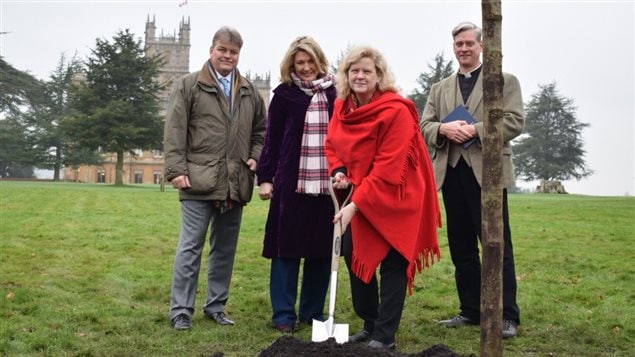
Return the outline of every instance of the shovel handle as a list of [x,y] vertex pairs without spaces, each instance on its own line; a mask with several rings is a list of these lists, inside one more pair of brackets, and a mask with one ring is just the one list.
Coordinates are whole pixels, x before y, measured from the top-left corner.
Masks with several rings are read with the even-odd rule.
[[349,202],[351,198],[353,192],[353,188],[352,183],[350,189],[345,199],[342,203],[340,206],[340,204],[337,195],[333,186],[335,180],[334,176],[333,178],[332,176],[328,182],[328,187],[329,191],[334,207],[336,213],[340,211],[340,209],[347,205]]
[[341,252],[341,232],[342,226],[341,222],[337,222],[334,226],[334,233],[332,251],[331,271],[336,273],[339,269],[339,259]]
[[[341,254],[341,250],[342,236],[343,233],[342,228],[342,224],[341,220],[334,224],[333,242],[332,251],[332,258],[331,271],[337,272],[339,268],[339,258]],[[340,206],[337,195],[334,190],[333,185],[334,177],[329,180],[328,186],[330,195],[333,202],[334,208],[335,213],[337,213],[344,207],[348,204],[351,198],[353,191],[353,187],[352,185],[346,197]]]

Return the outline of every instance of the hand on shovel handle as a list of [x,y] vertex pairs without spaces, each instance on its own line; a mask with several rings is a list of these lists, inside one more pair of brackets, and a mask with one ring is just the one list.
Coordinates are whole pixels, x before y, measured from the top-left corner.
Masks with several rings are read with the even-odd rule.
[[353,217],[357,213],[358,209],[354,202],[347,205],[335,214],[333,222],[335,224],[341,221],[341,233],[345,232]]

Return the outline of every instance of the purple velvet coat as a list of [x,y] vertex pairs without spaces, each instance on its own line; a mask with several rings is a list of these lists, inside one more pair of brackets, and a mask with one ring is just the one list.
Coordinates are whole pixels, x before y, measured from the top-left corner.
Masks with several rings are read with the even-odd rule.
[[[269,258],[295,258],[316,257],[325,258],[330,257],[332,248],[334,208],[329,195],[312,196],[295,192],[298,176],[300,150],[306,110],[310,102],[311,97],[305,94],[294,84],[281,83],[274,91],[274,95],[269,106],[268,121],[265,141],[261,156],[258,162],[257,171],[258,184],[265,182],[273,182],[274,189],[267,218],[264,241],[263,256]],[[329,102],[329,118],[332,114],[336,94],[336,89],[332,86],[325,91]]]

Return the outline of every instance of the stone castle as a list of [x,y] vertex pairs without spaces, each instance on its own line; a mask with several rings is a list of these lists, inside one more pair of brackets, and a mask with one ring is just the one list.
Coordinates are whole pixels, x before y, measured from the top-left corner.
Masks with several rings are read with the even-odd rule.
[[[169,96],[172,90],[175,80],[189,73],[190,51],[190,19],[181,18],[178,33],[168,34],[160,33],[157,37],[155,18],[148,15],[146,22],[144,48],[145,54],[151,56],[159,54],[162,58],[164,63],[157,78],[157,82],[166,84],[165,89],[158,94],[160,101],[161,115],[164,115],[167,108]],[[149,184],[161,184],[163,180],[164,160],[162,151],[158,150],[147,151],[135,150],[134,154],[126,153],[124,159],[124,170],[123,177],[124,183]],[[78,168],[66,168],[64,175],[65,179],[71,181],[94,183],[114,183],[115,175],[116,153],[108,153],[103,156],[104,160],[102,166],[82,166]],[[270,99],[270,75],[262,76],[256,75],[252,78],[249,71],[245,76],[255,85],[267,105]]]
[[[159,54],[165,62],[157,79],[161,83],[167,83],[168,85],[164,91],[160,96],[163,104],[167,105],[169,95],[173,87],[170,83],[184,75],[190,73],[189,67],[190,57],[190,20],[183,18],[180,23],[178,34],[168,35],[160,34],[157,38],[155,21],[154,16],[151,22],[148,15],[145,28],[145,43],[144,50],[146,54],[151,56]],[[250,72],[247,72],[245,76],[254,84],[266,103],[268,103],[270,98],[270,74],[263,77],[257,75],[252,78]]]
[[162,32],[158,38],[156,35],[156,28],[154,16],[151,22],[149,15],[145,27],[144,53],[148,56],[160,55],[164,62],[157,79],[158,82],[168,84],[159,96],[162,106],[162,110],[166,110],[169,94],[173,88],[171,84],[177,79],[189,73],[190,49],[190,21],[183,18],[180,23],[179,28],[178,35],[164,35]]

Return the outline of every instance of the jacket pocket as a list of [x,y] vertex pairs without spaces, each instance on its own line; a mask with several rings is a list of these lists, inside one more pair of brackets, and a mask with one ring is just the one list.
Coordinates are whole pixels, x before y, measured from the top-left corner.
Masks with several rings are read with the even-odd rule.
[[254,186],[255,174],[243,159],[239,164],[239,197],[241,201],[245,203],[250,201],[252,197]]
[[219,167],[218,160],[213,160],[205,164],[199,164],[191,162],[187,162],[187,168],[189,175],[191,187],[187,191],[188,193],[199,194],[209,193],[215,190],[216,186]]

